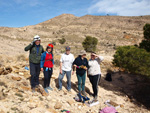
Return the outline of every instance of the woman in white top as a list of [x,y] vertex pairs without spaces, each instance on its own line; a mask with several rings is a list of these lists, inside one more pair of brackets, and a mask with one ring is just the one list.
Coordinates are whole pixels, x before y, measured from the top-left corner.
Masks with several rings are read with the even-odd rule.
[[98,84],[99,82],[101,77],[101,73],[100,64],[103,60],[104,58],[101,56],[96,55],[95,51],[94,53],[93,51],[91,54],[91,58],[88,62],[89,66],[87,77],[88,75],[90,82],[91,82],[94,94],[93,93],[94,99],[95,100],[97,100],[98,88]]

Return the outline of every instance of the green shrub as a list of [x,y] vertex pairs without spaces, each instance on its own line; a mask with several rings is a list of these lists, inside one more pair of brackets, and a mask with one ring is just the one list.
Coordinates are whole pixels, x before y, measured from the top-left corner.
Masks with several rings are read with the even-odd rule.
[[142,40],[142,42],[140,44],[140,48],[142,48],[148,51],[149,53],[150,51],[150,24],[146,24],[143,29],[144,31],[143,35],[144,33],[144,40]]
[[65,38],[61,38],[63,39],[59,39],[59,43],[62,44],[63,44],[67,41],[66,40]]
[[125,46],[117,48],[117,50],[114,56],[113,64],[116,66],[123,68],[127,71],[131,72],[132,73],[138,74],[145,75],[149,77],[150,77],[150,53],[145,50],[146,49],[141,49],[137,47],[133,46]]
[[94,51],[96,51],[96,46],[98,42],[98,39],[94,37],[88,36],[87,35],[85,39],[82,43],[82,45],[85,50],[85,51],[89,52]]

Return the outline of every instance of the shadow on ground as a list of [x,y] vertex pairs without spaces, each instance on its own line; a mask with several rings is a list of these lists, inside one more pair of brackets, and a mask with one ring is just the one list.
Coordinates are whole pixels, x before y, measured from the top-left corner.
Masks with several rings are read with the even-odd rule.
[[150,80],[141,75],[134,75],[126,73],[120,72],[116,73],[113,73],[112,76],[112,82],[110,82],[106,81],[104,77],[101,80],[99,84],[99,86],[105,88],[107,90],[113,91],[116,94],[120,96],[120,95],[125,96],[127,95],[129,97],[129,101],[130,101],[139,106],[145,105],[144,106],[148,109],[150,109]]
[[[74,82],[71,82],[71,86],[73,90],[77,93],[78,93],[78,82],[72,83]],[[86,93],[89,93],[87,94],[92,95],[92,93],[91,93],[89,88],[85,86],[85,89]],[[64,86],[67,90],[67,80],[66,83],[63,79],[62,82],[62,86]],[[58,78],[56,79],[55,80],[55,84],[56,86],[55,87],[59,88],[58,82]]]

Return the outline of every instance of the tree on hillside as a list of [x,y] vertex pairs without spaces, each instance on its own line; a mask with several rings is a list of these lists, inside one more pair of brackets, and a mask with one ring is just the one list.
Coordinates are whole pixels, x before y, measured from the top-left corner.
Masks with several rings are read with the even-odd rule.
[[149,63],[150,61],[150,53],[145,50],[146,49],[141,49],[137,47],[133,46],[124,46],[117,48],[117,50],[114,56],[113,64],[116,66],[117,66],[124,69],[129,72],[142,75],[146,75],[146,76],[150,77],[150,67],[149,69],[150,65]]
[[82,43],[83,48],[84,46],[85,51],[89,52],[94,51],[96,51],[96,47],[98,42],[98,39],[94,37],[88,36],[87,35],[85,39]]
[[143,29],[144,31],[144,40],[142,40],[142,42],[140,44],[140,48],[142,48],[149,52],[150,52],[150,24],[146,24]]

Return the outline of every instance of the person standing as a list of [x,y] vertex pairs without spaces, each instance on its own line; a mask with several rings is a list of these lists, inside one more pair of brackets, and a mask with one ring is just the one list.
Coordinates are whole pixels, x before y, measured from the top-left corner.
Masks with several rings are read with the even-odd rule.
[[41,70],[44,74],[44,89],[47,94],[48,92],[48,90],[53,90],[50,86],[50,82],[53,71],[54,59],[52,51],[53,53],[53,45],[52,44],[48,44],[48,45],[45,52],[42,54],[41,59],[41,63],[40,67],[41,65]]
[[60,73],[58,78],[59,86],[59,90],[62,90],[62,78],[63,80],[65,73],[67,77],[67,90],[70,91],[71,91],[71,74],[72,66],[74,59],[74,55],[70,53],[70,48],[68,45],[66,48],[66,53],[62,54],[60,61]]
[[74,68],[74,72],[76,68],[76,73],[78,81],[78,87],[79,93],[85,96],[86,96],[85,89],[85,83],[86,77],[86,73],[88,66],[88,60],[86,58],[86,51],[85,50],[81,50],[79,56],[77,57],[73,63]]
[[93,51],[91,54],[91,58],[88,62],[89,66],[87,77],[88,76],[90,81],[92,85],[93,93],[94,91],[93,97],[94,95],[94,100],[97,100],[98,92],[98,84],[100,80],[101,76],[101,73],[100,64],[103,60],[104,58],[101,56],[96,55],[95,51],[94,53]]
[[33,92],[35,92],[35,87],[38,87],[39,86],[39,82],[40,66],[41,55],[44,51],[43,46],[39,44],[41,43],[40,36],[36,35],[35,35],[33,40],[27,47],[26,46],[24,50],[26,51],[30,51],[29,56],[30,71],[31,77],[31,87]]

